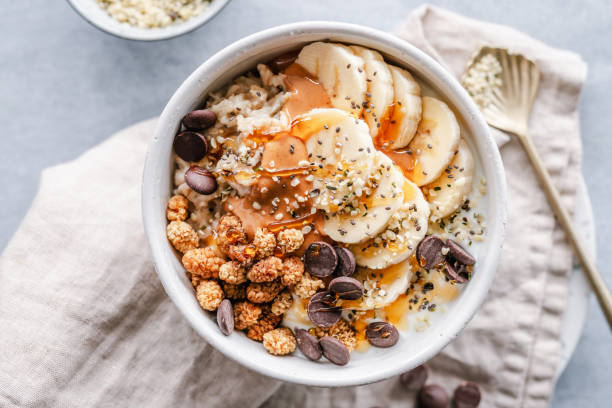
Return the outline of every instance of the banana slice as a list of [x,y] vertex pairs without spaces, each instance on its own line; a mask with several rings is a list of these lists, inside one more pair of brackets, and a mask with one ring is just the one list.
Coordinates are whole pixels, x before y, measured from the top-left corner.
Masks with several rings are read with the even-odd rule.
[[364,67],[364,61],[353,53],[349,47],[340,44],[317,42],[303,47],[298,56],[296,62],[317,79],[327,92],[333,107],[341,109],[359,115],[362,109],[367,87],[366,82],[366,75]]
[[317,165],[326,166],[340,164],[340,168],[347,168],[359,165],[367,169],[370,165],[374,157],[374,147],[369,134],[369,130],[365,122],[355,118],[343,110],[330,108],[318,108],[298,117],[291,133],[307,141],[305,143],[309,156],[309,160]]
[[363,59],[367,80],[367,91],[366,96],[367,106],[363,113],[364,118],[369,126],[372,138],[375,138],[380,129],[380,119],[384,117],[385,113],[393,103],[394,99],[394,90],[393,79],[390,71],[382,56],[378,52],[359,46],[350,46],[354,53]]
[[343,191],[335,190],[335,181],[324,180],[312,184],[325,191],[315,201],[315,207],[320,208],[318,199],[323,198],[327,205],[337,206],[337,210],[333,208],[325,217],[323,225],[324,232],[332,239],[336,241],[351,244],[358,243],[373,237],[384,229],[391,217],[403,202],[403,192],[402,187],[404,178],[400,169],[385,155],[377,151],[371,173],[365,180],[361,175],[342,177],[353,184]]
[[364,289],[364,295],[361,299],[355,300],[342,300],[339,304],[343,309],[356,310],[370,310],[382,308],[390,304],[408,289],[412,275],[412,268],[409,262],[402,262],[383,269],[373,270],[366,268],[359,268],[357,272],[353,277],[362,282]]
[[430,207],[418,186],[404,178],[403,190],[404,198],[402,205],[393,215],[383,231],[373,238],[363,243],[349,247],[354,254],[357,264],[361,266],[373,269],[381,269],[406,260],[414,251],[417,245],[424,237],[427,231],[430,212]]
[[422,103],[423,109],[422,118],[414,138],[407,147],[417,156],[414,168],[408,172],[408,177],[419,186],[429,184],[438,178],[451,161],[457,148],[460,137],[460,128],[453,112],[443,101],[430,97],[422,97]]
[[472,184],[474,172],[474,162],[472,154],[466,142],[461,139],[453,159],[438,179],[424,187],[425,195],[431,207],[431,215],[437,219],[443,218],[453,213],[464,203],[472,188]]
[[413,138],[421,119],[422,111],[421,92],[418,84],[407,70],[390,65],[388,67],[392,76],[394,92],[394,101],[392,107],[386,112],[384,117],[381,121],[381,125],[379,133],[376,137],[376,145],[384,149],[392,150],[401,148],[407,146]]

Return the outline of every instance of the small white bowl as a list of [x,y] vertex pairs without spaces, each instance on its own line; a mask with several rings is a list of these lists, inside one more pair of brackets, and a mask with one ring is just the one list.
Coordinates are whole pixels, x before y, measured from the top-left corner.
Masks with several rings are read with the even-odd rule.
[[230,0],[212,0],[206,9],[201,13],[183,22],[160,28],[145,29],[132,26],[127,23],[121,23],[106,13],[95,0],[68,0],[69,3],[83,18],[96,27],[110,34],[126,39],[144,41],[151,41],[169,39],[190,32],[206,22],[216,15]]
[[[249,36],[225,48],[204,63],[188,77],[172,97],[162,113],[150,144],[143,177],[142,206],[145,228],[156,269],[167,293],[195,330],[211,344],[230,358],[259,373],[286,381],[317,386],[347,386],[378,381],[411,369],[430,359],[455,337],[470,320],[484,300],[493,279],[502,245],[506,214],[506,189],[504,172],[499,152],[477,108],[460,84],[434,60],[406,42],[390,34],[362,26],[333,22],[301,22],[269,29]],[[173,171],[172,142],[183,116],[202,104],[208,92],[217,89],[238,75],[254,67],[256,63],[266,61],[279,54],[311,42],[326,39],[365,46],[380,51],[389,61],[407,68],[416,76],[433,87],[454,110],[470,137],[469,142],[487,181],[488,192],[481,200],[487,216],[487,237],[478,248],[472,248],[478,261],[473,277],[456,300],[441,314],[438,321],[423,332],[388,349],[371,348],[365,353],[353,352],[349,365],[338,367],[324,360],[311,362],[297,352],[290,356],[276,357],[268,354],[260,344],[237,332],[226,338],[220,331],[213,315],[200,308],[180,260],[167,240],[165,212],[167,201],[172,191]]]

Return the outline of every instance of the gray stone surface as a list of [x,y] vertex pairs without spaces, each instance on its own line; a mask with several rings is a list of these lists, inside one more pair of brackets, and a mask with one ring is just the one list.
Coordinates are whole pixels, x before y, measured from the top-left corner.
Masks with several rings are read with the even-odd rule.
[[[350,0],[346,1],[312,0],[306,1],[234,0],[212,21],[189,35],[163,42],[143,43],[127,41],[102,33],[79,17],[64,0],[2,1],[4,15],[0,30],[0,181],[4,193],[0,197],[0,248],[4,248],[26,212],[36,192],[41,170],[46,167],[72,159],[125,126],[159,114],[169,97],[188,74],[213,53],[242,36],[279,24],[308,19],[337,20],[367,25],[391,31],[419,1]],[[612,169],[611,104],[608,92],[612,91],[612,24],[612,2],[607,0],[539,1],[530,0],[500,1],[447,0],[434,3],[469,16],[513,26],[553,46],[565,48],[580,53],[589,65],[589,75],[581,101],[582,133],[584,148],[583,172],[592,198],[597,224],[599,257],[598,264],[608,283],[612,285],[610,242],[612,238],[612,218],[609,213],[612,196]],[[553,407],[610,406],[612,398],[612,341],[601,312],[592,298],[584,334],[567,370],[560,379],[553,401]]]

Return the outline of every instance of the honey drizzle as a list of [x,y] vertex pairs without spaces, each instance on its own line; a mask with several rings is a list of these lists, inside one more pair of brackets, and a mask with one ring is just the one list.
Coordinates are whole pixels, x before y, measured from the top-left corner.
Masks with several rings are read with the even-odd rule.
[[373,141],[376,148],[380,150],[388,150],[389,145],[393,143],[399,132],[402,120],[402,114],[401,109],[396,109],[397,105],[397,101],[386,107],[384,114],[379,120],[380,126],[377,133],[373,138]]
[[285,177],[299,174],[303,174],[306,170],[307,173],[310,170],[309,167],[293,167],[295,168],[277,169],[267,169],[263,168],[255,173],[263,176],[267,176],[271,177],[275,176],[280,177]]
[[284,136],[292,136],[300,139],[305,142],[307,140],[316,132],[321,131],[325,125],[331,127],[340,120],[344,118],[338,114],[331,113],[327,118],[320,118],[314,119],[307,115],[300,116],[293,120],[288,131],[284,130],[280,131],[262,131],[258,129],[254,133],[250,134],[245,138],[249,141],[252,141],[258,144],[263,144]]
[[293,219],[284,221],[273,222],[268,224],[267,227],[271,232],[276,233],[284,229],[289,228],[303,227],[308,224],[312,223],[315,219],[318,213],[311,213],[311,214]]
[[387,107],[379,123],[381,125],[377,133],[373,138],[374,145],[377,149],[385,154],[396,164],[401,168],[406,178],[414,182],[416,177],[420,172],[420,167],[416,153],[407,148],[402,148],[394,150],[388,148],[397,138],[401,129],[403,114],[397,101]]
[[[357,343],[356,351],[365,351],[369,346],[365,333],[368,323],[373,320],[384,320],[394,325],[399,330],[407,330],[409,326],[408,316],[420,312],[424,304],[439,304],[453,301],[459,294],[459,286],[453,281],[447,281],[443,271],[432,271],[425,277],[413,281],[407,292],[399,295],[393,302],[383,308],[361,312],[352,325],[356,333]],[[397,277],[398,270],[395,265],[377,272],[383,274],[379,285],[387,284]],[[419,270],[418,262],[414,254],[405,262],[409,262],[413,270]],[[434,283],[434,289],[423,293],[423,288],[426,282]],[[342,306],[353,306],[358,309],[356,304],[347,305],[344,301]],[[416,296],[419,298],[416,302],[410,300]]]

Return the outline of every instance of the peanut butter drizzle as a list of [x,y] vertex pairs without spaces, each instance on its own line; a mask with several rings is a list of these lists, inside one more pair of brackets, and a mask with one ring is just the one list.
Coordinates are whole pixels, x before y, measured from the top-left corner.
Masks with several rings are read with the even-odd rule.
[[[312,213],[312,204],[309,194],[313,184],[305,179],[309,173],[299,166],[300,162],[308,159],[305,146],[301,139],[287,134],[283,134],[265,143],[261,164],[263,169],[257,172],[256,179],[251,187],[251,192],[243,197],[229,197],[225,203],[225,209],[232,212],[240,218],[244,229],[249,239],[253,239],[258,228],[266,228],[275,233],[284,229],[293,228],[301,230],[307,225],[312,225],[311,232],[304,235],[304,243],[300,249],[296,251],[296,255],[301,255],[311,242],[328,239],[322,236],[322,216],[318,213]],[[306,200],[299,202],[296,198],[296,194]],[[258,204],[258,209],[254,208],[254,203]],[[281,214],[282,218],[277,218],[277,214]]]
[[247,140],[252,141],[258,144],[263,144],[281,137],[290,135],[299,138],[304,141],[313,133],[319,130],[323,127],[323,123],[315,123],[307,118],[295,119],[304,114],[316,108],[328,108],[332,107],[329,97],[323,86],[303,68],[298,63],[293,63],[283,72],[285,75],[285,85],[287,89],[291,94],[283,107],[283,111],[291,121],[291,129],[288,131],[274,132],[258,131],[248,136]]
[[[261,168],[255,174],[237,174],[233,177],[256,177],[250,195],[243,197],[231,197],[226,202],[226,210],[231,211],[241,219],[246,234],[251,240],[258,228],[266,228],[275,233],[287,228],[301,229],[311,223],[314,227],[311,233],[306,234],[304,244],[298,253],[302,252],[307,245],[317,240],[323,240],[320,215],[311,211],[311,201],[308,194],[312,187],[312,183],[305,180],[309,172],[309,167],[300,166],[300,162],[309,161],[304,143],[312,134],[322,129],[326,123],[306,117],[297,118],[315,108],[331,107],[331,102],[324,88],[298,64],[294,63],[284,71],[286,88],[292,93],[282,109],[292,122],[290,130],[271,133],[259,131],[248,136],[246,140],[264,146]],[[308,199],[300,203],[296,199],[295,194]],[[252,208],[255,201],[260,209]],[[276,214],[282,214],[282,218],[278,219]],[[293,206],[297,201],[299,208]],[[272,200],[277,200],[275,206]]]
[[306,113],[315,108],[323,108],[332,106],[328,95],[323,86],[318,83],[316,79],[309,75],[309,73],[297,63],[292,63],[284,72],[285,76],[285,84],[287,88],[292,94],[284,105],[283,110],[292,120],[302,114]]
[[[311,215],[311,207],[310,198],[308,194],[312,187],[311,182],[306,181],[303,171],[298,164],[300,161],[307,160],[307,153],[303,142],[299,139],[285,134],[265,144],[261,164],[265,170],[261,171],[251,187],[251,192],[245,197],[231,197],[225,202],[226,210],[230,211],[240,218],[249,239],[253,238],[257,228],[265,228],[274,227],[276,232],[291,225],[297,225],[296,221]],[[306,198],[302,203],[297,200],[296,195]]]

